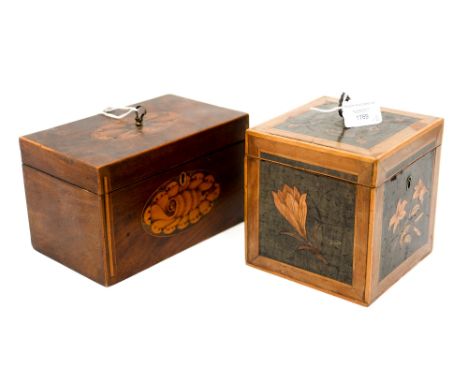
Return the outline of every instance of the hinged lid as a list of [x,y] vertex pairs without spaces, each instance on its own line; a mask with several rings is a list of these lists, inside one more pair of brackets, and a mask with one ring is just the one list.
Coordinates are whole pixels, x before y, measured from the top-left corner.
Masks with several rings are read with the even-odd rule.
[[207,154],[228,145],[243,141],[245,130],[248,126],[248,114],[207,104],[172,95],[166,95],[136,104],[144,107],[146,111],[141,128],[136,127],[134,115],[130,115],[121,120],[116,120],[103,115],[97,115],[20,138],[23,163],[95,193],[102,194],[125,186],[182,163]]
[[[441,144],[443,119],[417,114],[382,108],[382,124],[346,129],[343,120],[337,112],[323,113],[310,108],[321,108],[325,109],[337,106],[338,100],[330,97],[323,97],[318,99],[250,130],[250,135],[259,136],[271,135],[288,138],[282,142],[295,142],[296,150],[294,156],[298,159],[298,152],[310,146],[323,156],[331,153],[337,157],[327,159],[327,164],[339,161],[359,161],[369,164],[366,168],[367,176],[362,176],[356,182],[368,186],[377,186],[381,184],[408,164],[406,160],[410,153],[418,152],[418,157],[423,156]],[[348,174],[338,172],[334,176],[350,181]],[[314,172],[328,173],[325,168],[321,170],[317,167]],[[259,157],[268,160],[263,152]],[[350,168],[358,168],[355,166],[350,164]],[[379,171],[373,171],[375,166]],[[390,169],[393,173],[389,174]]]

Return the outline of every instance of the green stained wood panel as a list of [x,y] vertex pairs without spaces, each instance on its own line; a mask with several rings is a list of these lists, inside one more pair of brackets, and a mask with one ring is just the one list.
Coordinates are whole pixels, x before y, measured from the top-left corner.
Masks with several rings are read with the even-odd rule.
[[420,151],[410,158],[406,162],[416,161],[404,169],[384,184],[384,205],[382,231],[380,269],[379,277],[381,281],[419,249],[429,241],[429,224],[431,213],[432,181],[435,157],[435,151],[433,150],[416,160],[421,155]]
[[[313,174],[299,169],[260,159],[260,189],[259,254],[266,257],[339,281],[351,285],[353,276],[354,222],[355,218],[356,184],[326,176]],[[308,167],[305,163],[288,160],[288,164],[301,168]],[[269,155],[270,159],[280,162],[285,159]],[[344,178],[348,174],[339,174]]]
[[[290,117],[285,121],[274,127],[275,129],[302,134],[306,136],[314,137],[347,144],[366,149],[369,149],[387,139],[418,121],[416,118],[384,111],[382,113],[382,124],[346,129],[342,119],[337,112],[325,113],[310,110],[298,115]],[[324,109],[337,106],[331,103],[319,106]]]

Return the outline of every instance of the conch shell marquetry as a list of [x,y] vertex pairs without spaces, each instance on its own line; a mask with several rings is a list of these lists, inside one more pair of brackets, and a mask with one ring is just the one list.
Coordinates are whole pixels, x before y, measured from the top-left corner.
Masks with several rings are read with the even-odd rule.
[[169,180],[164,183],[152,194],[143,211],[142,220],[142,224],[146,231],[156,236],[170,236],[180,231],[184,230],[191,225],[195,224],[212,210],[215,200],[219,197],[221,189],[219,183],[216,182],[214,176],[203,171],[195,171],[191,172],[183,172],[177,177]]

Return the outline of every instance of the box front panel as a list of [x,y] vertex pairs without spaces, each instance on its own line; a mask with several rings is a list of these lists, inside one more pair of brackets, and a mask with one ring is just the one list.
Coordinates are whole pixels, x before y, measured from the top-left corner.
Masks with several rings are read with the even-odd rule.
[[242,221],[243,217],[243,159],[244,143],[238,143],[199,159],[184,164],[131,186],[110,193],[109,198],[110,212],[108,218],[112,231],[109,236],[113,262],[112,282],[116,282],[146,268]]
[[[353,258],[356,193],[356,185],[348,182],[303,171],[292,166],[309,167],[309,165],[295,161],[289,161],[287,166],[264,160],[260,160],[260,181],[259,210],[260,214],[259,235],[259,255],[264,256],[343,283],[351,285],[353,280]],[[267,155],[280,163],[283,158]]]
[[366,267],[367,263],[371,189],[365,185],[372,177],[373,163],[360,160],[352,156],[343,156],[320,146],[310,146],[284,138],[268,135],[250,130],[247,135],[246,177],[245,182],[246,217],[246,260],[249,265],[347,299],[365,304]]
[[434,213],[432,209],[433,180],[435,160],[435,150],[428,153],[418,160],[420,153],[416,153],[406,161],[409,163],[414,162],[384,184],[382,235],[380,253],[379,282],[384,279],[420,249],[430,241],[430,220]]

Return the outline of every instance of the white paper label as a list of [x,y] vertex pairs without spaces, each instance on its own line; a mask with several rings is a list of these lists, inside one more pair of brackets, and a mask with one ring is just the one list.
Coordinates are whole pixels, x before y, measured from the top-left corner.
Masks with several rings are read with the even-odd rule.
[[365,102],[353,103],[352,101],[344,102],[342,111],[344,120],[344,125],[348,128],[359,127],[378,124],[382,122],[382,116],[381,112],[380,107],[376,102]]

